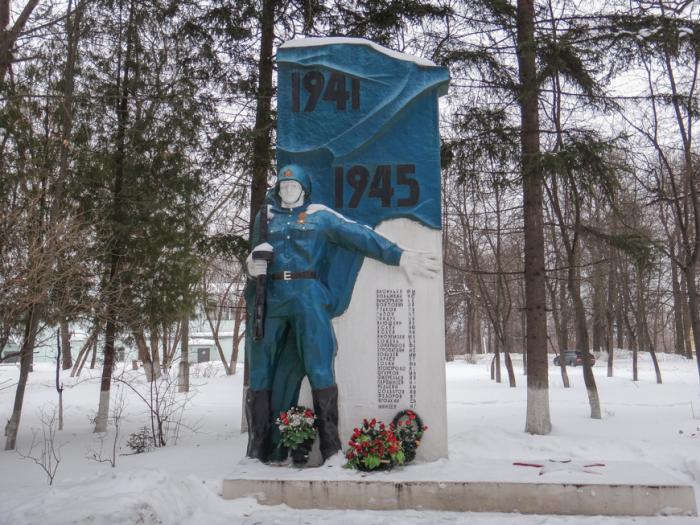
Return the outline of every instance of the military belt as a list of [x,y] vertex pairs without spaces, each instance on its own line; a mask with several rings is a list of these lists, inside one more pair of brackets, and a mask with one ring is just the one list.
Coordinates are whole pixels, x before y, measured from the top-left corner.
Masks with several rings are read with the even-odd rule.
[[270,273],[270,277],[274,280],[285,280],[283,281],[302,279],[316,279],[316,271],[308,271],[296,272],[284,271],[271,274]]

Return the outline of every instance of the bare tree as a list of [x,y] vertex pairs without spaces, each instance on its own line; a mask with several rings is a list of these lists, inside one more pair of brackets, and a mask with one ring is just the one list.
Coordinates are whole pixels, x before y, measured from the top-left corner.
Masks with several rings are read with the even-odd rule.
[[[143,402],[147,409],[150,422],[151,435],[155,448],[166,446],[168,442],[177,443],[184,424],[183,419],[184,412],[193,397],[193,393],[180,394],[180,380],[177,374],[164,373],[157,379],[149,382],[144,386],[136,380],[125,374],[115,377],[115,381],[129,389]],[[193,431],[193,427],[188,427]]]
[[32,429],[32,440],[27,452],[16,451],[21,458],[31,460],[44,471],[49,485],[53,485],[52,484],[61,461],[60,447],[56,440],[56,414],[55,409],[51,412],[47,412],[40,409],[41,435],[36,429]]
[[[673,217],[678,237],[670,239],[674,249],[665,248],[665,253],[681,271],[687,288],[688,313],[698,369],[700,375],[700,315],[700,298],[697,288],[696,276],[700,254],[700,170],[694,143],[693,128],[698,121],[696,106],[700,57],[697,46],[685,29],[686,20],[698,19],[698,4],[686,1],[670,9],[665,1],[659,0],[640,7],[633,6],[628,16],[621,18],[622,25],[638,26],[640,18],[648,25],[668,28],[658,35],[651,34],[633,39],[631,45],[636,51],[636,57],[646,73],[648,114],[646,119],[632,118],[622,113],[629,126],[639,133],[653,149],[659,168],[651,171],[657,182],[648,188],[666,206]],[[675,251],[675,242],[679,244],[679,251]]]
[[[215,260],[212,260],[202,282],[202,291],[205,298],[204,313],[213,338],[217,352],[227,375],[235,374],[235,358],[237,358],[237,348],[243,334],[241,330],[244,305],[242,294],[239,290],[241,286],[241,281],[245,281],[245,277],[240,270],[240,265],[235,264],[235,268],[231,268],[227,265]],[[232,333],[233,344],[231,357],[227,358],[223,349],[220,336],[221,324],[225,317],[234,317],[234,325]]]

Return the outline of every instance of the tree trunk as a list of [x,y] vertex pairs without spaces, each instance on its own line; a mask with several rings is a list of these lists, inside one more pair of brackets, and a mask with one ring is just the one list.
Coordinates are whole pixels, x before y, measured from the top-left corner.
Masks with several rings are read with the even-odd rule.
[[[212,319],[208,308],[205,308],[205,315],[212,334],[219,357],[225,369],[226,375],[232,375],[220,341],[219,334],[220,325],[222,313],[220,306],[216,309],[217,313],[216,324]],[[226,292],[225,298],[228,293],[228,288]]]
[[239,354],[239,345],[245,333],[241,328],[244,328],[245,308],[245,300],[242,294],[236,304],[234,327],[232,337],[232,347],[231,360],[229,366],[229,370],[232,375],[236,373],[238,356]]
[[129,115],[129,103],[133,44],[135,29],[135,0],[131,0],[127,24],[126,49],[124,59],[118,66],[117,72],[119,100],[116,112],[117,120],[117,130],[115,139],[116,147],[114,158],[114,169],[112,233],[113,244],[110,260],[109,279],[106,285],[107,317],[105,332],[104,360],[98,411],[96,419],[95,432],[105,432],[107,428],[111,382],[114,364],[117,315],[115,304],[120,288],[119,283],[115,282],[119,279],[121,259],[121,247],[127,243],[121,225],[125,223],[124,197],[123,191],[125,172],[124,166],[126,158],[126,132]]
[[[613,330],[615,311],[614,305],[617,294],[617,285],[616,266],[614,262],[609,265],[608,284],[608,293],[606,309],[606,346],[608,358],[607,367],[607,377],[613,377],[614,371],[614,355]],[[612,255],[610,261],[614,261]]]
[[[154,371],[153,370],[154,379],[160,378],[161,372],[161,362],[159,348],[159,341],[157,328],[152,328],[150,334],[150,355],[151,361]],[[165,337],[165,334],[162,335]]]
[[92,345],[92,349],[91,358],[90,368],[91,370],[95,369],[96,365],[96,361],[97,351],[98,345],[96,340]]
[[533,0],[517,0],[517,51],[520,85],[519,101],[521,117],[520,141],[522,154],[521,169],[523,184],[524,248],[525,304],[527,319],[526,349],[527,353],[527,405],[525,430],[529,433],[543,435],[551,432],[551,424],[548,393],[547,348],[544,241],[542,199],[542,179],[538,162],[539,150],[538,84],[534,35],[534,23],[535,13]]
[[110,396],[115,350],[116,324],[113,319],[108,319],[106,324],[105,335],[104,359],[100,390],[99,402],[97,415],[95,421],[95,427],[94,432],[98,433],[107,431],[107,427],[109,412]]
[[526,326],[526,313],[521,311],[521,342],[523,358],[523,375],[527,375],[527,356],[526,333],[527,333]]
[[563,355],[560,351],[559,356],[559,366],[564,388],[570,388],[570,381],[568,377],[568,372],[566,363]]
[[464,311],[463,315],[464,323],[464,332],[463,345],[462,349],[465,355],[473,354],[473,315],[471,302],[469,298],[466,298],[464,305]]
[[616,347],[620,349],[625,348],[624,331],[625,333],[625,301],[620,299],[618,294],[618,298],[616,312]]
[[674,328],[674,346],[676,354],[686,356],[684,320],[684,303],[680,284],[678,266],[675,260],[675,255],[674,242],[672,242],[671,251],[672,256],[670,261],[671,269],[673,304]]
[[606,332],[605,311],[605,304],[606,300],[603,270],[603,265],[599,263],[594,265],[593,272],[593,304],[592,321],[593,351],[600,352],[604,349],[605,345]]
[[501,344],[500,338],[497,333],[494,339],[495,346],[494,351],[494,356],[493,360],[494,364],[494,376],[496,382],[499,383],[502,381],[501,374],[500,352]]
[[160,372],[154,364],[152,360],[146,340],[143,331],[139,328],[135,329],[132,329],[132,334],[137,347],[138,358],[143,364],[144,373],[148,382],[154,381],[158,376]]
[[635,332],[637,335],[637,346],[634,358],[633,357],[634,365],[634,380],[638,381],[638,353],[647,349],[646,347],[648,343],[645,336],[644,323],[645,323],[643,291],[642,288],[642,282],[639,270],[637,270],[638,282],[636,289],[636,293],[637,303],[635,313]]
[[[73,15],[72,11],[73,1],[69,0],[67,10],[66,23],[67,55],[64,69],[63,88],[63,99],[61,107],[61,132],[59,173],[54,204],[55,211],[53,221],[62,221],[64,212],[62,204],[65,183],[69,178],[69,151],[71,147],[71,143],[73,124],[73,109],[75,66],[77,58],[78,43],[80,34],[80,24],[85,3],[81,0]],[[68,320],[62,316],[60,323],[61,340],[63,355],[63,361],[62,365],[64,370],[72,368],[72,356]],[[59,274],[64,274],[64,262],[60,259],[58,260]],[[63,293],[67,295],[67,284],[63,282]]]
[[556,308],[558,291],[560,291],[561,287],[556,287],[550,284],[550,301],[553,306],[552,311],[552,317],[557,344],[557,352],[560,352],[567,347],[565,342],[566,336],[565,331],[563,327],[560,312],[561,314],[561,308]]
[[643,290],[649,287],[644,277],[644,272],[640,267],[637,270],[638,279],[637,294],[638,319],[637,332],[639,335],[639,340],[644,342],[647,351],[649,352],[652,359],[658,384],[662,384],[662,379],[653,341],[650,335],[647,316],[646,305],[646,298],[644,297]]
[[[694,327],[690,317],[690,300],[684,301],[682,306],[685,346],[686,356],[689,360],[693,358],[693,336],[692,331]],[[684,271],[680,274],[681,280],[681,296],[688,298],[689,296],[688,288],[686,282],[686,272]]]
[[3,351],[4,351],[10,336],[11,331],[11,327],[8,326],[3,328],[0,332],[0,363],[4,359],[3,355]]
[[181,326],[182,324],[179,320],[176,325],[175,334],[171,344],[169,343],[167,350],[164,353],[163,365],[163,369],[166,370],[170,368],[176,352],[180,345],[181,333]]
[[15,450],[21,416],[25,391],[31,364],[31,356],[33,355],[41,312],[42,308],[38,305],[34,304],[30,306],[25,325],[23,343],[20,349],[20,373],[17,385],[12,413],[6,425],[5,430],[6,441],[5,450]]
[[698,372],[700,375],[700,307],[695,280],[695,267],[691,264],[686,269],[686,279],[688,291],[689,316],[690,318]]
[[271,141],[273,126],[271,107],[273,91],[272,85],[273,75],[273,60],[274,28],[276,0],[263,0],[260,22],[261,31],[260,58],[258,65],[258,86],[256,100],[256,116],[254,132],[252,161],[253,167],[251,190],[250,221],[249,234],[252,239],[254,219],[264,201],[267,190],[267,180],[271,167]]
[[62,369],[65,370],[71,369],[73,365],[72,361],[71,338],[68,321],[63,317],[60,322],[60,334],[62,357]]
[[5,32],[10,21],[10,0],[0,0],[0,38],[5,38]]
[[568,283],[569,292],[573,302],[576,328],[577,344],[577,349],[582,352],[583,362],[583,376],[588,395],[591,413],[590,417],[594,419],[602,419],[601,415],[600,402],[596,384],[591,365],[591,358],[586,320],[585,309],[580,292],[580,287],[576,269],[578,260],[575,253],[570,255],[569,260]]
[[181,333],[182,333],[181,346],[181,360],[179,366],[179,375],[178,392],[189,392],[190,386],[189,353],[189,314],[187,313],[183,315]]
[[171,332],[171,328],[166,325],[166,323],[163,323],[162,328],[162,339],[161,337],[162,351],[161,372],[164,373],[167,371],[167,363],[169,348],[169,344]]
[[[564,388],[571,388],[565,361],[562,358],[562,352],[568,348],[568,330],[566,327],[568,324],[568,313],[564,314],[564,312],[568,312],[568,307],[566,295],[566,287],[561,284],[556,285],[558,286],[550,285],[550,296],[551,304],[554,305],[560,304],[558,309],[556,306],[552,308],[552,317],[554,324],[557,343],[557,347],[554,354],[559,356],[559,366]],[[555,263],[558,267],[562,266],[558,250]],[[567,319],[565,325],[562,319]]]
[[655,350],[654,345],[649,346],[649,351],[651,356],[655,371],[656,379],[657,384],[662,384],[662,377],[657,357]]
[[28,1],[12,27],[8,30],[5,29],[9,23],[10,4],[9,0],[0,0],[0,84],[4,83],[4,77],[11,67],[12,59],[11,51],[17,39],[24,28],[33,11],[39,3],[39,0],[30,0]]
[[629,335],[629,342],[632,353],[633,375],[633,381],[638,381],[638,344],[639,340],[636,333],[635,333],[627,316],[626,317],[627,330]]
[[86,361],[92,347],[93,343],[97,337],[98,331],[97,327],[95,327],[84,343],[77,356],[70,375],[72,377],[79,376],[83,366]]
[[514,371],[511,357],[509,351],[505,350],[504,353],[504,357],[505,365],[507,370],[509,381],[509,385],[512,389],[516,387],[516,383]]
[[60,380],[61,360],[62,348],[61,339],[63,334],[61,329],[59,329],[56,339],[57,345],[56,365],[55,372],[55,384],[58,396],[58,430],[62,431],[64,427],[63,410],[63,400],[62,398],[63,386]]
[[[260,53],[260,59],[258,65],[258,87],[256,101],[256,116],[254,132],[252,160],[253,164],[251,188],[249,238],[253,239],[254,220],[260,208],[263,204],[267,190],[267,178],[271,168],[271,146],[273,126],[271,106],[272,101],[273,57],[276,0],[262,0],[262,9],[260,21],[261,34]],[[249,378],[248,363],[247,358],[244,363],[244,386],[247,386]]]
[[656,341],[652,339],[647,318],[646,317],[646,310],[643,318],[645,335],[647,342],[647,347],[651,357],[653,364],[655,372],[656,380],[657,384],[662,384],[662,376],[656,353]]
[[473,313],[474,321],[473,330],[474,328],[473,337],[473,343],[472,348],[474,353],[481,354],[485,353],[483,344],[482,335],[482,321],[479,310],[476,306]]

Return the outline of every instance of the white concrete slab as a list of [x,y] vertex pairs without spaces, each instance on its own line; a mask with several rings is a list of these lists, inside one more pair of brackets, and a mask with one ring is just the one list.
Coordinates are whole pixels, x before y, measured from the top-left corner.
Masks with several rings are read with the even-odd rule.
[[[673,515],[678,516],[697,516],[697,510],[693,488],[648,464],[629,462],[569,461],[565,463],[554,461],[509,461],[485,460],[466,465],[460,478],[444,474],[444,459],[430,464],[417,464],[387,472],[369,474],[343,469],[337,466],[306,469],[241,465],[241,470],[223,481],[223,495],[225,499],[253,496],[263,505],[285,504],[295,508],[319,508],[385,510],[410,509],[537,514],[633,516]],[[513,463],[527,463],[525,467]]]

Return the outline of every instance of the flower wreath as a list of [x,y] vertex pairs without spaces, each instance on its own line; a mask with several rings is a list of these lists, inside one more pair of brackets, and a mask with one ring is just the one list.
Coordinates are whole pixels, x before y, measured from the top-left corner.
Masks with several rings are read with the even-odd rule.
[[311,409],[301,406],[295,406],[284,412],[281,412],[275,422],[281,434],[281,441],[283,445],[293,451],[299,448],[304,448],[308,444],[308,449],[315,438],[317,433],[316,416]]
[[428,428],[418,414],[410,409],[399,411],[393,418],[392,423],[396,437],[401,441],[404,454],[404,463],[408,463],[414,460],[416,456],[416,450],[420,444],[420,441],[424,433]]
[[355,428],[351,438],[348,443],[349,447],[346,451],[347,462],[344,468],[354,468],[362,471],[387,470],[404,463],[404,457],[401,442],[394,433],[393,425],[387,426],[382,422],[375,419],[369,420],[365,418],[361,427]]

